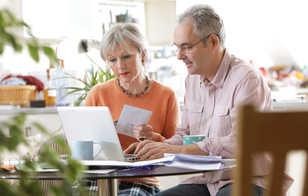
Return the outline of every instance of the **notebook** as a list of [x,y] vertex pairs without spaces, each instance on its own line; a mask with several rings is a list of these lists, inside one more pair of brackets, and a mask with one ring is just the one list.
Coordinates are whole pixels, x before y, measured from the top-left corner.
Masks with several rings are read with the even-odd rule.
[[[129,155],[125,158],[124,154],[121,147],[120,143],[113,121],[109,108],[104,106],[96,107],[57,107],[57,110],[69,145],[71,148],[72,141],[77,140],[83,141],[91,140],[95,142],[98,142],[102,145],[103,149],[95,159],[96,160],[102,160],[125,161],[136,161],[136,157],[133,155]],[[100,150],[100,145],[94,145],[93,155],[96,155]]]

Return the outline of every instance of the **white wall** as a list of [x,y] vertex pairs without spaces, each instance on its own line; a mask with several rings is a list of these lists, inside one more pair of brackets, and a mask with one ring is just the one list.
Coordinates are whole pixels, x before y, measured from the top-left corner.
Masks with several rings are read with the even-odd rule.
[[[258,1],[250,0],[190,0],[177,0],[177,14],[182,12],[191,5],[198,3],[205,3],[214,7],[223,18],[226,30],[226,46],[231,52],[246,60],[252,59],[256,65],[268,67],[274,64],[268,54],[268,46],[272,47],[276,43],[277,39],[281,44],[284,44],[300,66],[308,65],[307,44],[308,46],[308,26],[307,24],[308,14],[307,10],[308,4],[307,0],[295,0],[291,1],[287,0],[260,0]],[[279,45],[276,46],[275,51],[279,51]],[[284,58],[283,54],[280,58]]]

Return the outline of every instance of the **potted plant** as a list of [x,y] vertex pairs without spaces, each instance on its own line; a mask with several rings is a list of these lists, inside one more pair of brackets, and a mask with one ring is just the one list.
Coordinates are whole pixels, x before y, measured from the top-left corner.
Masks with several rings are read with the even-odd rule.
[[[91,60],[92,64],[92,68],[90,70],[86,70],[85,73],[85,80],[82,80],[72,75],[66,73],[66,77],[61,77],[64,78],[70,78],[82,83],[83,87],[66,87],[64,88],[68,90],[68,92],[65,96],[71,95],[72,94],[79,93],[80,95],[76,100],[74,103],[75,106],[79,106],[83,105],[83,103],[92,87],[99,83],[102,83],[114,78],[116,78],[115,77],[111,70],[107,67],[105,71],[91,58],[87,55],[87,57]],[[93,64],[95,64],[97,68],[95,69],[94,70]]]
[[[39,162],[33,160],[34,157],[28,156],[24,156],[24,169],[19,172],[20,178],[17,184],[13,184],[9,181],[4,179],[0,179],[0,185],[1,195],[13,196],[22,195],[43,195],[43,191],[40,187],[38,181],[32,181],[30,177],[36,169],[38,163],[46,163],[59,171],[64,179],[59,186],[52,186],[51,190],[54,195],[73,195],[74,193],[72,187],[82,178],[84,167],[77,161],[68,158],[65,165],[60,159],[60,155],[46,146],[38,158]],[[39,52],[42,51],[50,60],[56,64],[59,63],[52,48],[40,44],[38,40],[32,35],[31,30],[27,24],[22,21],[16,19],[8,9],[0,9],[0,55],[2,55],[6,45],[10,45],[16,52],[20,52],[23,50],[23,46],[26,45],[28,49],[30,57],[37,62],[39,61]],[[0,155],[5,151],[13,152],[17,151],[18,146],[22,144],[26,146],[29,144],[24,135],[24,125],[27,115],[22,113],[17,115],[10,120],[4,122],[0,122]],[[31,38],[25,39],[14,34],[14,28],[26,28]],[[38,123],[33,123],[33,125],[40,130],[43,134],[47,134],[47,131]],[[55,141],[63,148],[68,148],[65,144],[55,137]],[[81,188],[78,192],[79,195],[86,195],[81,186],[76,186]],[[5,168],[0,167],[0,172],[4,172]],[[1,156],[0,158],[0,164],[1,162]]]

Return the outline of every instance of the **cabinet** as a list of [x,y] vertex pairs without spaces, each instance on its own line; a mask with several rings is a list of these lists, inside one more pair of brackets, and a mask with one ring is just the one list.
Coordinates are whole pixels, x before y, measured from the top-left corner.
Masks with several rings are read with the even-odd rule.
[[146,30],[146,37],[150,44],[150,45],[157,46],[171,46],[173,42],[173,32],[176,20],[176,2],[174,1],[145,1],[144,3],[145,8]]
[[103,32],[101,33],[104,33],[113,25],[121,20],[125,16],[128,21],[131,21],[135,23],[140,29],[143,34],[145,34],[145,22],[144,17],[145,19],[144,7],[144,3],[142,2],[126,1],[122,1],[100,0],[98,3],[99,11],[100,25],[102,26]]
[[115,15],[124,14],[126,11],[134,17],[139,25],[150,45],[155,46],[159,46],[172,45],[173,41],[173,32],[175,23],[176,13],[176,4],[175,0],[151,0],[135,1],[137,0],[129,1],[122,0],[120,1],[108,1],[100,0],[99,4],[101,8],[100,14],[102,15],[103,23],[106,30],[109,28],[109,24],[117,21]]
[[126,9],[136,19],[142,30],[145,34],[145,36],[151,46],[166,46],[172,45],[173,41],[173,32],[176,20],[176,0],[139,0],[127,1],[123,0],[119,1],[107,1],[101,0],[99,4],[100,4],[101,8],[101,13],[105,17],[101,17],[106,21],[104,25],[107,31],[109,22],[115,22],[114,15],[122,13],[123,15]]

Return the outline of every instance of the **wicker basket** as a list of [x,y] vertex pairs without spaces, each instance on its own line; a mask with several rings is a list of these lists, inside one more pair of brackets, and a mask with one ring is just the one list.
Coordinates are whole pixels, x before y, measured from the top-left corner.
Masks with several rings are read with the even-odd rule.
[[26,105],[30,104],[30,101],[35,99],[35,95],[36,87],[35,85],[20,85],[16,86],[0,86],[0,104],[9,104],[22,105]]

